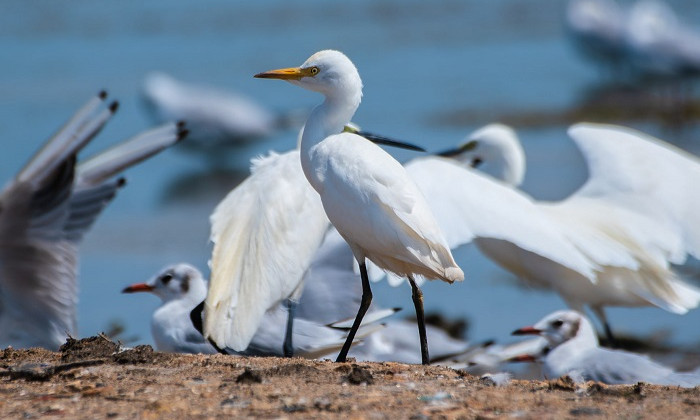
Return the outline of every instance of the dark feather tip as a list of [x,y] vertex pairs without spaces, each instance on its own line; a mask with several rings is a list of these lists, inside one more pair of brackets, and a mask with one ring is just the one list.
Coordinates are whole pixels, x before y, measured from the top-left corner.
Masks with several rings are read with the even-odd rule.
[[178,133],[177,141],[181,141],[182,140],[189,134],[189,130],[185,129],[181,130]]
[[185,120],[179,120],[178,122],[177,120],[177,124],[176,122],[178,128],[184,128],[186,124]]
[[118,110],[119,106],[119,102],[117,101],[115,101],[110,104],[109,109],[112,113],[114,113]]
[[120,188],[126,185],[127,183],[127,182],[126,178],[122,177],[120,177],[117,181],[117,187]]
[[106,99],[108,94],[107,95],[107,91],[103,89],[98,93],[98,97],[102,100]]

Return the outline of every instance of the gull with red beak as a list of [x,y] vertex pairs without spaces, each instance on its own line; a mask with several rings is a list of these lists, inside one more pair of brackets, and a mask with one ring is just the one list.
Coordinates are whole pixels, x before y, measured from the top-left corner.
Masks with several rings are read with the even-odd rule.
[[685,387],[693,387],[700,384],[700,374],[674,372],[671,368],[658,364],[646,356],[625,351],[607,349],[599,347],[598,340],[591,323],[579,312],[569,310],[555,312],[545,317],[533,326],[524,327],[514,331],[513,335],[540,335],[548,341],[548,351],[543,351],[541,355],[528,354],[514,357],[511,361],[530,361],[537,360],[544,356],[544,371],[546,376],[552,378],[568,375],[578,382],[593,380],[609,384],[633,384],[641,381],[659,385],[673,385]]

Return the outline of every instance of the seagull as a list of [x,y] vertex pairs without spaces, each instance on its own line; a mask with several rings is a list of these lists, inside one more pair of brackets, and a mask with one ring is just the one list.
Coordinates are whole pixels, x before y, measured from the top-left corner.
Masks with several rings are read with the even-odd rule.
[[429,358],[424,319],[422,294],[413,277],[419,274],[430,279],[440,279],[450,283],[463,280],[464,274],[455,262],[425,199],[399,163],[383,150],[359,135],[343,132],[344,126],[349,123],[359,105],[362,95],[362,83],[356,67],[343,53],[333,50],[324,50],[314,54],[299,67],[268,71],[254,76],[258,78],[282,79],[324,95],[325,101],[312,111],[305,125],[300,147],[301,165],[307,180],[319,194],[326,214],[333,225],[350,246],[360,267],[363,289],[362,302],[345,345],[337,357],[338,362],[345,361],[356,331],[371,302],[372,296],[365,261],[369,259],[381,268],[408,278],[412,289],[419,329],[422,364],[429,364]]
[[[147,282],[133,284],[123,289],[123,293],[149,292],[160,297],[163,303],[153,314],[151,322],[151,331],[157,350],[172,353],[214,354],[220,351],[207,341],[191,320],[190,314],[207,296],[207,283],[201,272],[195,267],[186,263],[178,263],[163,268]],[[315,320],[298,317],[295,323],[293,343],[295,355],[308,358],[317,358],[338,350],[344,344],[348,331],[339,321],[326,325]],[[222,351],[228,354],[256,356],[282,356],[286,330],[287,308],[281,303],[265,313],[248,346],[240,352],[226,347]],[[378,332],[384,327],[378,321],[394,313],[395,310],[376,311],[370,322],[362,328],[359,338],[363,338]]]
[[78,268],[78,247],[84,235],[124,182],[123,178],[114,177],[123,170],[155,154],[182,139],[186,134],[182,124],[169,123],[136,136],[89,159],[76,164],[78,152],[97,135],[118,108],[117,101],[103,107],[107,95],[105,91],[88,101],[57,133],[55,133],[6,186],[0,195],[0,347],[44,347],[55,351],[68,336],[77,334]]
[[151,333],[158,351],[175,353],[214,354],[218,351],[196,330],[190,319],[190,313],[207,295],[207,285],[200,271],[192,265],[181,263],[166,267],[159,272],[147,282],[133,284],[123,289],[121,293],[149,292],[157,296],[162,300],[162,304],[153,314],[151,321]]
[[[580,123],[571,127],[568,132],[581,151],[589,169],[589,177],[583,186],[564,200],[556,202],[539,202],[518,189],[525,172],[525,156],[515,133],[511,128],[500,124],[489,125],[473,133],[461,147],[438,156],[417,158],[406,165],[407,171],[426,196],[452,247],[473,241],[485,255],[530,285],[555,290],[571,308],[582,313],[586,305],[601,319],[608,337],[613,338],[604,310],[606,306],[655,306],[681,315],[700,304],[700,290],[682,280],[671,268],[670,264],[683,264],[689,256],[700,257],[700,193],[696,186],[700,181],[700,164],[698,158],[643,133],[620,126]],[[470,166],[478,166],[490,175],[473,170]]]
[[615,0],[570,0],[567,5],[565,20],[565,26],[567,34],[575,46],[585,57],[604,65],[610,65],[612,69],[617,69],[626,59],[625,28],[627,16],[627,12],[621,8]]
[[248,97],[212,87],[183,82],[163,72],[155,71],[145,75],[142,91],[144,99],[158,121],[186,120],[190,131],[186,146],[211,153],[219,153],[222,146],[238,146],[268,137],[281,130],[295,125],[297,119],[299,127],[304,121],[298,117],[280,115],[264,107]]
[[631,7],[626,24],[625,32],[626,46],[632,62],[641,74],[653,76],[679,76],[700,73],[700,32],[692,29],[683,24],[668,4],[655,0],[639,0]]
[[646,356],[624,351],[599,348],[597,337],[590,322],[579,312],[569,310],[555,312],[545,317],[533,326],[521,328],[513,332],[514,335],[540,335],[548,341],[549,351],[544,358],[544,369],[547,376],[553,378],[568,375],[577,382],[583,382],[591,380],[611,384],[634,384],[640,381],[658,385],[668,385],[686,387],[694,387],[700,385],[700,375],[689,373],[678,373],[667,367],[656,363]]

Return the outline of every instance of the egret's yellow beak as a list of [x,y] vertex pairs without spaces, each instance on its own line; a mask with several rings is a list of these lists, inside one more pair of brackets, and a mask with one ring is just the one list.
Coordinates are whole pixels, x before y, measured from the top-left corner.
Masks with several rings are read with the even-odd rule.
[[312,76],[310,68],[305,69],[298,67],[293,68],[286,68],[268,71],[260,73],[253,76],[256,78],[281,79],[282,80],[299,80],[304,77],[310,77]]

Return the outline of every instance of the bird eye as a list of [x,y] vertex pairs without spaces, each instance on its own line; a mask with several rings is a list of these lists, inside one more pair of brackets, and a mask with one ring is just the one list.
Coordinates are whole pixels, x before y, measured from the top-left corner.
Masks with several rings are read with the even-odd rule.
[[483,162],[482,158],[476,157],[472,160],[472,167],[475,168],[479,167]]
[[555,328],[558,328],[562,326],[563,325],[563,321],[561,320],[555,320],[551,322],[551,326]]
[[172,274],[166,274],[161,277],[161,280],[163,284],[167,284],[171,281],[173,277]]
[[315,66],[310,68],[310,73],[313,77],[314,76],[319,73],[319,68]]

